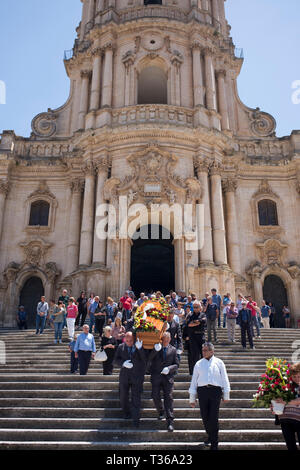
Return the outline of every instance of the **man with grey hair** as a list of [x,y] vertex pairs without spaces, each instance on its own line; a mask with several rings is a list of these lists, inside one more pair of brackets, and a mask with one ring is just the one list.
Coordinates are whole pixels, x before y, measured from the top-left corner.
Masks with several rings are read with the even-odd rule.
[[[171,335],[169,332],[165,332],[162,337],[162,346],[160,343],[156,344],[151,352],[149,359],[149,362],[151,362],[150,369],[152,388],[152,396],[154,403],[159,415],[159,419],[163,419],[165,413],[167,424],[167,428],[170,433],[174,430],[173,425],[174,418],[173,407],[173,398],[174,376],[176,375],[179,365],[179,361],[176,348],[170,344],[171,339]],[[161,390],[163,391],[164,403],[164,409],[161,400]]]
[[220,404],[223,396],[223,402],[228,402],[230,393],[230,385],[225,365],[223,361],[214,356],[214,347],[212,343],[205,342],[202,349],[203,358],[197,362],[195,366],[191,383],[189,390],[190,398],[190,406],[194,408],[196,404],[196,397],[198,397],[201,415],[206,432],[208,437],[204,444],[207,448],[210,445],[211,450],[218,450],[219,413]]

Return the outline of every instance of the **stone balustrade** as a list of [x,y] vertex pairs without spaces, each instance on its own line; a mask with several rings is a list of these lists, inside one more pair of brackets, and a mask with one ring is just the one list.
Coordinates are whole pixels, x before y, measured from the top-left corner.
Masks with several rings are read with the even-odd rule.
[[138,105],[136,106],[131,106],[117,109],[112,111],[112,126],[135,124],[152,123],[177,125],[178,126],[194,127],[194,110],[189,108],[178,107],[166,105]]

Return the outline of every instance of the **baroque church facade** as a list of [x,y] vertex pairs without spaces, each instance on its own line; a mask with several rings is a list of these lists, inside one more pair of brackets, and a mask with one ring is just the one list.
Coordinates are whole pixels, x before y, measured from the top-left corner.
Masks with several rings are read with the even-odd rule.
[[[290,136],[277,138],[275,118],[265,112],[247,107],[238,96],[237,81],[243,62],[242,54],[234,46],[225,14],[224,0],[82,0],[82,17],[73,49],[65,52],[64,63],[70,82],[70,94],[66,103],[58,109],[49,109],[33,118],[30,138],[19,137],[12,131],[2,131],[0,145],[0,326],[14,326],[19,303],[32,310],[40,295],[56,299],[63,287],[76,297],[82,289],[118,298],[130,284],[138,294],[141,288],[176,289],[201,295],[215,286],[220,293],[251,294],[260,306],[263,299],[273,302],[279,313],[285,303],[291,308],[293,327],[300,317],[300,131],[293,131]],[[120,226],[116,230],[116,236],[106,239],[98,238],[96,228],[102,216],[96,210],[103,204],[116,204],[121,196],[127,196],[128,210],[132,204],[143,204],[150,208],[151,204],[202,204],[204,208],[203,226],[204,244],[197,250],[187,250],[186,237],[176,238],[171,223],[169,240],[161,238],[153,243],[120,236]],[[146,285],[152,278],[155,285]]]

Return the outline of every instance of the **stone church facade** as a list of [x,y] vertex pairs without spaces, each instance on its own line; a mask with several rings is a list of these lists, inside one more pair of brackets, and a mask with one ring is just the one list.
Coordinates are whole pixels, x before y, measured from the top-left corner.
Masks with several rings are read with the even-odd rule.
[[[26,138],[15,135],[14,131],[2,131],[0,148],[0,326],[13,326],[18,305],[44,293],[48,299],[56,298],[63,286],[76,297],[82,289],[118,298],[128,286],[138,284],[138,274],[133,278],[132,258],[135,242],[129,237],[121,239],[118,226],[115,238],[99,239],[95,231],[101,217],[96,208],[105,203],[115,204],[120,196],[127,196],[129,209],[131,204],[204,204],[204,245],[198,250],[186,250],[185,237],[172,240],[174,275],[173,288],[202,295],[214,286],[221,292],[251,294],[260,305],[265,296],[280,308],[287,302],[291,310],[293,326],[300,317],[300,131],[293,131],[290,136],[278,138],[275,133],[276,124],[273,117],[257,108],[252,110],[240,101],[237,89],[237,79],[244,60],[233,44],[225,15],[224,0],[81,0],[83,4],[82,18],[73,49],[65,53],[64,63],[70,82],[70,94],[66,103],[58,109],[49,109],[33,118],[31,136]],[[139,260],[141,273],[147,269],[142,256]]]

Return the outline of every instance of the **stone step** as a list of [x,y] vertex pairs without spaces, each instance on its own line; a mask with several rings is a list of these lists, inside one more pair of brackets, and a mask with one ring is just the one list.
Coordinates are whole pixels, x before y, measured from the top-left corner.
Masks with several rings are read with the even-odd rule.
[[[166,430],[146,429],[100,429],[96,430],[92,429],[32,429],[29,434],[28,429],[13,429],[0,428],[0,441],[8,440],[11,441],[41,441],[62,440],[67,441],[82,440],[95,442],[108,441],[115,443],[117,441],[127,441],[148,442],[162,440],[166,442],[181,442],[187,440],[191,442],[201,442],[206,436],[205,430],[177,430],[176,428],[172,434]],[[257,442],[257,430],[241,429],[235,430],[229,429],[227,430],[220,430],[219,435],[220,442],[232,441],[245,442]],[[268,441],[282,442],[283,439],[281,429],[259,429],[260,442]]]
[[[129,429],[128,420],[117,418],[46,418],[0,418],[0,428],[13,429],[61,429],[94,429],[104,428],[117,429],[124,428]],[[245,419],[239,418],[221,418],[219,421],[221,428],[225,430],[232,429],[246,429],[248,425],[253,429],[274,429],[274,419],[268,418],[249,418]],[[202,419],[198,418],[177,418],[176,416],[174,425],[177,430],[191,429],[196,430],[204,430],[203,426]],[[151,429],[164,430],[166,427],[166,420],[159,421],[156,416],[154,417],[140,419],[140,428],[145,429]]]
[[[9,397],[5,398],[0,398],[0,407],[5,407],[9,406],[13,407],[18,406],[41,407],[78,407],[94,408],[97,407],[114,407],[118,408],[120,403],[118,398],[83,398],[70,398],[66,399],[56,398],[12,398]],[[248,408],[252,406],[252,399],[242,398],[235,398],[230,400],[230,402],[222,404],[225,407],[244,407]],[[175,398],[174,401],[174,408],[189,406],[188,399]],[[147,408],[152,407],[152,400],[142,398],[142,407]]]
[[[26,390],[76,390],[80,390],[84,391],[89,390],[109,390],[111,389],[118,390],[119,386],[119,381],[111,382],[106,382],[102,381],[89,383],[85,381],[84,385],[79,382],[77,383],[65,381],[67,382],[26,382]],[[249,393],[257,390],[257,382],[236,382],[231,384],[231,390],[247,390]],[[11,391],[17,391],[24,390],[24,382],[0,382],[0,390],[7,391],[7,393],[11,393]],[[174,382],[174,390],[189,390],[190,382]],[[150,382],[144,382],[144,390],[151,390],[152,387]]]
[[[43,382],[64,382],[62,381],[86,383],[87,382],[99,382],[105,377],[105,381],[113,382],[118,381],[118,374],[108,376],[103,376],[99,374],[93,374],[89,372],[86,376],[80,376],[73,374],[63,372],[59,373],[43,373]],[[9,381],[12,382],[38,382],[41,380],[41,376],[39,372],[32,373],[32,371],[25,373],[23,369],[21,373],[17,374],[9,372],[5,373],[1,370],[0,379],[0,383]],[[250,381],[255,383],[259,382],[260,374],[250,373],[243,373],[242,372],[235,374],[228,374],[231,382],[248,382]],[[191,382],[191,375],[184,373],[179,373],[176,377],[176,382]],[[150,377],[146,374],[145,381],[149,381]]]
[[[9,398],[13,399],[20,398],[48,398],[85,399],[99,398],[104,399],[115,398],[119,398],[119,391],[117,386],[115,389],[99,390],[96,392],[93,390],[25,390],[0,390],[0,398]],[[230,399],[239,398],[252,398],[254,391],[248,390],[233,390],[230,394]],[[188,388],[184,390],[174,390],[173,395],[174,399],[184,398],[188,400],[189,398]],[[149,388],[143,392],[143,399],[151,399],[151,391]]]
[[[155,450],[162,451],[166,450],[175,451],[203,450],[203,441],[200,436],[199,441],[191,442],[188,440],[184,442],[179,441],[169,442],[171,441],[136,442],[127,441],[123,442],[114,442],[104,441],[100,442],[80,441],[41,441],[37,442],[29,441],[16,442],[10,441],[0,441],[0,450],[55,450],[105,450],[117,453],[118,451],[147,450],[151,451]],[[286,450],[286,445],[282,442],[237,442],[233,440],[233,442],[219,442],[219,449],[224,451],[229,450],[233,451],[236,450],[240,451],[245,450]]]
[[[107,407],[103,408],[96,407],[92,408],[84,407],[53,407],[37,407],[22,406],[20,403],[19,406],[10,407],[10,406],[0,407],[0,417],[10,417],[19,418],[23,417],[32,418],[39,416],[46,418],[93,418],[96,416],[100,419],[101,417],[114,418],[122,418],[122,412],[120,408],[111,408]],[[248,408],[233,408],[229,406],[225,408],[221,404],[220,411],[220,418],[268,418],[272,417],[270,410],[266,409]],[[176,407],[175,412],[177,418],[189,418],[194,419],[199,417],[199,409],[193,409],[188,406],[186,407]],[[145,408],[141,410],[141,417],[152,418],[158,414],[151,401],[149,408]]]

